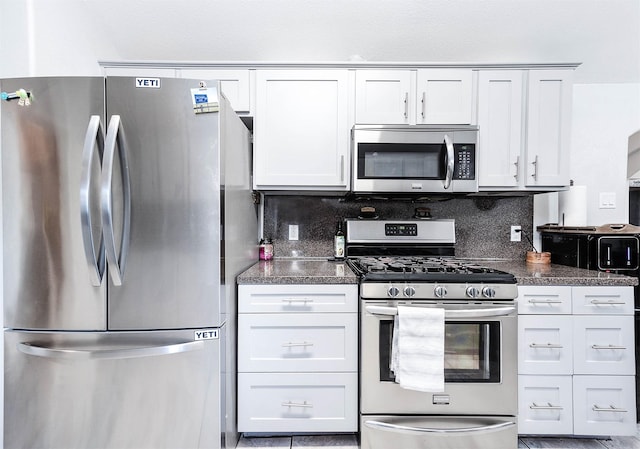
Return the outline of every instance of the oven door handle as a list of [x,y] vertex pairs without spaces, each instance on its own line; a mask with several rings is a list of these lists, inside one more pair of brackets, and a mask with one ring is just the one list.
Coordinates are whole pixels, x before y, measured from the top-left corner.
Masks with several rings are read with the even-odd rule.
[[[515,306],[504,306],[506,307],[501,307],[477,309],[473,309],[451,310],[445,309],[445,318],[473,318],[494,317],[510,315],[516,311]],[[397,315],[398,311],[397,307],[385,306],[379,306],[367,305],[365,308],[366,311],[374,315],[393,316]]]
[[477,427],[442,428],[438,428],[418,427],[394,424],[377,421],[370,421],[365,421],[365,425],[369,428],[386,431],[392,431],[401,433],[432,434],[465,434],[481,432],[499,431],[516,425],[514,421],[509,421]]

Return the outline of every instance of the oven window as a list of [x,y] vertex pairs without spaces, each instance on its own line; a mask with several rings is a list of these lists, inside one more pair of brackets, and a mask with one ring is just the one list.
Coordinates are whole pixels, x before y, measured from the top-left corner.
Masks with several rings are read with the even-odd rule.
[[442,144],[419,144],[365,143],[358,143],[358,179],[434,179],[438,180],[444,179],[446,170],[445,161],[446,147]]
[[[499,321],[475,322],[462,322],[446,321],[445,326],[445,382],[456,383],[500,383],[500,325]],[[380,376],[380,381],[395,381],[395,377],[390,368],[393,332],[393,320],[382,320],[380,324],[379,334]]]

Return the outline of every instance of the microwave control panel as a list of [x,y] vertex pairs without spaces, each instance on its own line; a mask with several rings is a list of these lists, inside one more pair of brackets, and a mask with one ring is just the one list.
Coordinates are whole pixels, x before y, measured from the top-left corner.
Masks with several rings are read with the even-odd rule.
[[453,179],[470,180],[475,179],[475,145],[467,144],[456,144],[454,147],[454,155],[455,159]]

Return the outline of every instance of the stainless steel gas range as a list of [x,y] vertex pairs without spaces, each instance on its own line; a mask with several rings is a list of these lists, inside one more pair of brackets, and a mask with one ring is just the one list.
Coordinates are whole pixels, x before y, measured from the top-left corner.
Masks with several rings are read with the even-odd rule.
[[[455,258],[455,225],[453,220],[386,221],[382,220],[347,220],[347,262],[360,278],[361,317],[360,362],[360,414],[361,448],[366,449],[387,449],[393,447],[405,449],[427,448],[431,449],[474,448],[511,449],[517,447],[517,319],[515,299],[518,294],[514,275],[482,266],[475,262]],[[398,328],[396,323],[398,312],[404,308],[430,308],[444,310],[444,388],[440,391],[420,391],[400,386],[392,368]]]

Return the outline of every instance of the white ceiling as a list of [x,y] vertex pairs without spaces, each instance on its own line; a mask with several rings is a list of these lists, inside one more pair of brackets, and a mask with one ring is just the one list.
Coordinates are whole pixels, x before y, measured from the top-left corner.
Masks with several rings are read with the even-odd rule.
[[[34,0],[2,0],[0,7],[4,23],[0,30],[0,51],[15,55],[15,62],[38,67],[37,73],[71,67],[79,61],[118,60],[237,61],[346,61],[356,55],[370,61],[520,63],[581,62],[575,76],[578,83],[607,83],[640,82],[640,0],[206,0],[58,0],[54,2]],[[0,75],[16,71],[8,68],[6,59],[0,64]],[[23,35],[26,48],[19,55],[14,47],[24,42],[15,35]],[[15,17],[8,23],[5,17]]]

